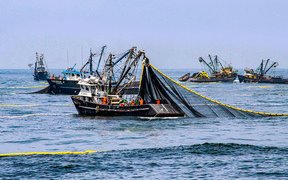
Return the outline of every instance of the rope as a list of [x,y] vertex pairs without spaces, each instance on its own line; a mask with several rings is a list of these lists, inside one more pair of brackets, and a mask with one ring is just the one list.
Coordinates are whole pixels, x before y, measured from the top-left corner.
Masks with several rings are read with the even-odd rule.
[[139,90],[142,84],[142,78],[145,66],[144,67],[144,63],[143,65],[142,63],[141,74],[139,82]]
[[249,113],[256,114],[264,116],[288,116],[288,114],[269,113],[265,112],[260,112],[249,110],[247,110],[239,108],[226,104],[220,102],[209,98],[193,90],[192,90],[176,81],[170,77],[163,73],[161,71],[151,64],[148,65],[150,66],[159,73],[163,76],[165,77],[174,83],[190,92],[199,96],[209,101],[217,104],[223,106],[239,111]]
[[56,152],[26,152],[12,153],[8,153],[0,154],[0,157],[7,157],[20,156],[24,156],[41,155],[83,155],[90,154],[98,152],[105,152],[103,151],[87,150],[85,151],[72,151]]

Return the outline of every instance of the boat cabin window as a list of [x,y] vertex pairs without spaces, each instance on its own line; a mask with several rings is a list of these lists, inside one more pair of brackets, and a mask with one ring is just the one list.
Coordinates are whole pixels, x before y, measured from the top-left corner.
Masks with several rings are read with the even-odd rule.
[[86,90],[89,91],[89,87],[87,86],[86,85]]
[[91,92],[94,93],[95,93],[96,87],[95,86],[91,86]]

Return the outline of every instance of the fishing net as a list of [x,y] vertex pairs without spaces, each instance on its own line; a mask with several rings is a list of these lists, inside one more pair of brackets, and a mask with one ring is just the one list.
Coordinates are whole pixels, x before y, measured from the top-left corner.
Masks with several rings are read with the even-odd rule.
[[164,74],[152,65],[148,63],[148,65],[143,66],[141,84],[139,92],[139,96],[147,103],[156,104],[160,100],[161,104],[171,104],[177,110],[183,113],[188,117],[207,117],[211,118],[216,117],[233,117],[240,118],[266,116],[288,116],[284,114],[275,114],[251,111],[238,108],[228,105],[219,102],[208,98],[180,84],[166,75]]

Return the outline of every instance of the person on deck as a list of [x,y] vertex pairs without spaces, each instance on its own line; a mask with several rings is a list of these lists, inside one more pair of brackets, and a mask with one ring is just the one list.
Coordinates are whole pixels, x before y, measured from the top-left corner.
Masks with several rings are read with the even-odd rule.
[[156,104],[161,104],[161,103],[160,99],[157,99],[156,102]]
[[140,103],[138,99],[135,100],[135,105],[139,105]]
[[139,100],[139,104],[142,105],[144,104],[144,101],[141,97]]
[[133,99],[130,103],[131,106],[134,106],[135,105],[135,101]]
[[102,99],[102,104],[106,104],[104,105],[108,104],[108,100],[106,96],[105,95]]

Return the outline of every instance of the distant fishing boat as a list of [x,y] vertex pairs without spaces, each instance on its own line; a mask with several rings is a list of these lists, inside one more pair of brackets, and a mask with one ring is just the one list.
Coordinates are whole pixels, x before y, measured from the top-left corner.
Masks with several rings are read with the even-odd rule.
[[278,62],[271,62],[270,59],[266,59],[268,60],[262,60],[260,65],[256,70],[248,68],[244,69],[245,73],[244,75],[238,75],[239,82],[242,83],[242,82],[247,83],[263,83],[282,84],[288,84],[288,79],[285,79],[279,76],[274,76],[268,75],[270,71],[271,71],[277,67],[279,65]]
[[47,70],[47,65],[44,58],[44,54],[41,54],[40,57],[36,51],[36,60],[35,64],[29,64],[28,65],[31,69],[33,66],[34,65],[34,69],[33,74],[34,80],[38,81],[41,80],[45,80],[49,78],[49,74]]
[[83,78],[83,74],[75,69],[75,68],[76,63],[72,68],[67,68],[66,70],[62,71],[63,76],[58,76],[52,75],[49,79],[48,77],[47,81],[49,84],[49,92],[53,94],[66,94],[71,95],[79,93],[80,89],[79,84],[78,86],[78,81]]
[[189,82],[205,83],[212,82],[233,82],[237,77],[237,71],[233,70],[233,68],[231,65],[227,66],[223,66],[223,65],[216,55],[213,60],[211,56],[212,55],[208,55],[210,61],[206,61],[201,57],[199,57],[199,62],[204,64],[209,69],[210,75],[206,71],[202,71],[194,73],[191,76],[189,72],[178,79],[178,80],[184,82],[186,81]]

